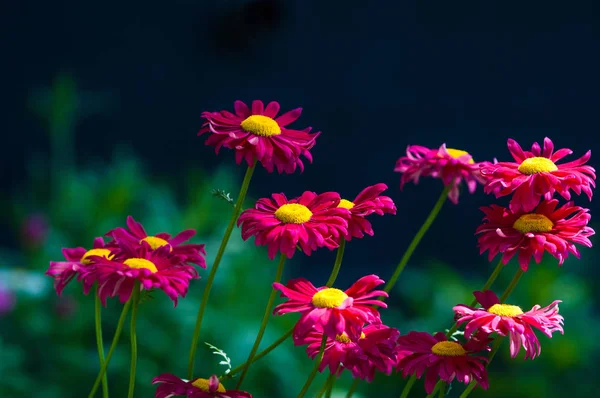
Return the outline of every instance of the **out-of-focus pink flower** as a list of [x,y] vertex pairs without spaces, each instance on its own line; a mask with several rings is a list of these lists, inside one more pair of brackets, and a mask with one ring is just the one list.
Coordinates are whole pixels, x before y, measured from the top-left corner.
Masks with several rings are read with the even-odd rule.
[[45,242],[48,235],[48,230],[49,228],[48,221],[45,215],[41,213],[33,213],[26,218],[22,225],[22,236],[24,240],[25,245],[35,247],[39,246]]
[[476,163],[468,152],[460,150],[448,148],[443,144],[440,148],[432,149],[417,145],[412,145],[407,147],[407,155],[398,159],[394,171],[402,173],[400,189],[402,189],[407,182],[411,181],[417,184],[420,177],[431,177],[441,179],[445,186],[452,185],[447,197],[457,205],[459,197],[459,185],[463,180],[466,184],[469,192],[472,193],[476,190],[477,182],[483,184],[486,180],[481,176],[480,167],[490,162]]
[[343,198],[337,206],[350,210],[350,218],[348,224],[348,231],[344,238],[349,241],[353,238],[362,238],[365,233],[371,236],[374,234],[371,224],[365,217],[374,213],[379,215],[390,214],[396,214],[396,207],[390,197],[379,195],[388,188],[386,184],[380,183],[373,186],[369,186],[360,192],[352,202]]
[[219,381],[217,376],[213,375],[208,379],[197,378],[189,381],[183,380],[172,374],[166,373],[158,376],[152,380],[152,384],[159,384],[156,391],[155,398],[168,398],[176,396],[183,396],[189,398],[252,398],[251,394],[247,392],[235,390],[227,390]]
[[14,293],[2,284],[0,282],[0,316],[12,312],[16,304],[16,297]]

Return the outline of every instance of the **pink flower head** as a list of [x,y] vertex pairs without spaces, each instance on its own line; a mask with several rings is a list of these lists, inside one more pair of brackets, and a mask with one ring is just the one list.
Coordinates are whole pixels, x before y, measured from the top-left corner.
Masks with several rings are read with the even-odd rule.
[[240,216],[237,223],[241,227],[243,241],[254,235],[256,245],[268,245],[268,257],[273,260],[278,252],[284,254],[291,259],[299,246],[306,255],[310,256],[313,251],[320,247],[326,247],[331,250],[337,248],[340,238],[347,233],[348,220],[350,216],[349,210],[337,207],[340,202],[340,194],[329,192],[318,195],[313,192],[306,191],[299,197],[289,201],[284,194],[273,194],[271,198],[263,198],[258,200],[254,208],[245,210]]
[[500,162],[483,166],[480,173],[487,179],[484,189],[486,193],[494,193],[497,198],[514,193],[509,206],[512,211],[530,211],[534,209],[543,197],[548,200],[557,192],[568,201],[571,197],[570,190],[579,195],[583,192],[591,199],[596,176],[594,168],[584,164],[591,158],[591,151],[587,152],[584,156],[574,161],[560,164],[555,163],[573,152],[569,149],[564,148],[554,152],[554,144],[547,136],[544,140],[543,151],[536,141],[532,146],[531,151],[524,151],[514,139],[508,139],[508,149],[516,162]]
[[169,398],[175,396],[184,396],[188,398],[252,398],[251,394],[243,391],[233,390],[226,390],[224,386],[219,381],[217,376],[213,375],[208,379],[197,378],[190,381],[186,381],[179,378],[172,374],[166,373],[158,376],[152,380],[152,384],[160,384],[157,388],[155,398]]
[[[58,295],[61,296],[63,289],[76,275],[81,282],[83,275],[81,271],[90,266],[92,256],[99,256],[111,259],[114,257],[116,246],[114,242],[110,242],[109,244],[105,244],[103,238],[98,237],[94,239],[93,249],[87,251],[84,247],[70,248],[63,248],[62,251],[64,256],[67,261],[61,262],[55,262],[51,261],[48,269],[45,274],[54,278],[54,287]],[[93,283],[83,283],[84,294],[88,294]]]
[[522,345],[526,352],[525,359],[529,358],[533,359],[541,353],[541,346],[532,328],[536,328],[551,338],[553,332],[560,331],[564,335],[563,324],[563,317],[558,314],[558,303],[562,302],[558,300],[543,308],[536,304],[531,310],[524,313],[520,307],[506,304],[501,304],[498,297],[490,290],[482,292],[473,292],[476,298],[483,308],[474,308],[464,305],[458,305],[453,308],[457,317],[457,324],[466,323],[465,332],[465,337],[471,336],[475,330],[480,330],[488,334],[495,332],[503,336],[510,335],[510,354],[515,359]]
[[157,249],[153,250],[147,242],[143,242],[141,246],[131,245],[126,241],[119,241],[122,255],[112,260],[103,257],[91,256],[91,266],[83,270],[84,284],[92,285],[97,279],[99,285],[98,294],[103,304],[106,305],[106,299],[118,295],[121,303],[125,303],[130,297],[136,281],[140,282],[141,288],[148,290],[156,288],[162,289],[177,306],[178,296],[185,297],[187,292],[190,280],[200,278],[194,266],[185,264],[185,256],[170,255],[170,246],[162,246]]
[[276,117],[280,109],[279,102],[270,102],[265,108],[262,101],[254,100],[251,109],[242,101],[234,101],[235,114],[224,110],[219,112],[203,112],[201,116],[207,120],[198,134],[211,133],[210,137],[206,140],[206,145],[214,145],[217,154],[222,146],[235,150],[236,163],[240,164],[244,158],[248,166],[253,166],[259,160],[269,173],[276,167],[279,173],[293,173],[298,166],[302,172],[305,166],[299,156],[303,156],[312,163],[312,156],[309,151],[315,144],[316,139],[321,133],[310,134],[311,127],[301,130],[296,130],[285,127],[298,119],[303,109],[298,108]]
[[594,230],[587,225],[591,217],[588,209],[573,205],[571,201],[557,209],[558,199],[543,200],[537,207],[533,213],[526,213],[522,210],[513,213],[510,209],[495,205],[480,208],[485,214],[484,223],[477,228],[476,234],[481,234],[478,239],[481,254],[488,250],[490,262],[498,253],[503,253],[502,260],[505,265],[518,252],[519,265],[526,272],[530,261],[533,257],[538,264],[546,251],[559,260],[561,266],[570,253],[580,259],[580,254],[575,244],[579,244],[589,247],[593,246],[589,237],[595,234]]
[[344,238],[349,241],[353,238],[362,238],[365,233],[371,236],[374,234],[371,224],[365,217],[374,213],[379,215],[390,214],[396,214],[396,207],[392,199],[386,196],[379,195],[388,188],[386,184],[380,183],[373,186],[369,186],[359,193],[353,201],[342,199],[337,207],[345,208],[350,211],[350,218],[348,224],[348,231]]
[[294,329],[294,338],[302,338],[313,330],[322,331],[332,338],[345,333],[350,339],[355,340],[360,337],[362,326],[366,323],[381,324],[379,312],[370,305],[374,305],[386,308],[386,304],[376,298],[380,296],[388,297],[388,293],[378,290],[372,290],[385,282],[375,275],[370,275],[361,278],[345,291],[324,286],[317,288],[304,278],[299,278],[288,281],[287,286],[277,283],[273,283],[273,288],[281,291],[281,297],[287,297],[288,301],[277,306],[274,310],[274,314],[280,315],[292,312],[298,312],[302,314]]
[[452,382],[456,377],[460,382],[468,384],[474,379],[482,388],[487,389],[489,385],[485,363],[488,361],[486,357],[472,355],[483,350],[490,350],[487,346],[489,339],[477,339],[473,338],[464,344],[452,341],[448,341],[444,333],[438,332],[433,336],[428,333],[414,331],[398,338],[398,349],[401,353],[397,366],[397,371],[401,371],[404,379],[410,374],[416,376],[419,380],[425,372],[425,389],[428,394],[432,393],[436,383],[440,379],[448,383]]
[[132,216],[128,216],[126,222],[129,230],[119,227],[110,231],[105,235],[113,237],[116,240],[123,240],[128,241],[130,247],[136,245],[141,246],[142,242],[146,242],[153,251],[165,245],[169,247],[169,254],[185,258],[183,262],[197,265],[206,269],[206,264],[205,257],[206,253],[204,244],[181,244],[191,239],[196,233],[195,229],[185,230],[173,237],[169,234],[165,233],[159,233],[153,236],[148,235],[141,223],[135,221]]
[[445,186],[452,184],[448,197],[454,204],[458,204],[460,182],[464,180],[470,193],[474,192],[478,182],[483,184],[485,182],[480,173],[480,165],[489,163],[490,162],[475,163],[471,155],[465,151],[448,148],[444,144],[438,149],[432,149],[417,145],[407,146],[407,155],[398,159],[394,171],[402,173],[401,182],[401,190],[407,182],[412,181],[417,184],[421,176],[430,176],[436,178],[440,178]]
[[[337,335],[334,339],[327,337],[323,359],[319,367],[320,373],[328,366],[331,373],[340,374],[344,368],[349,369],[354,378],[365,379],[372,383],[376,369],[389,376],[396,362],[396,341],[400,334],[398,330],[384,325],[369,325],[364,328],[358,340],[351,340],[347,334]],[[323,334],[323,332],[311,331],[304,337],[294,336],[294,344],[298,346],[307,344],[307,353],[310,358],[315,358],[319,352]]]

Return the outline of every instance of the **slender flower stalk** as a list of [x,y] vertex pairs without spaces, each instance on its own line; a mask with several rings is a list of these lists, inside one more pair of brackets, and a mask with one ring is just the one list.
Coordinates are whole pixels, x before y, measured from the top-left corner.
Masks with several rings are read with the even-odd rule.
[[388,281],[383,290],[388,293],[391,291],[408,262],[414,251],[425,234],[428,230],[439,213],[448,196],[449,191],[453,188],[453,184],[448,184],[443,190],[439,198],[423,224],[417,233],[414,237],[405,253],[403,255],[397,267],[392,276]]
[[[253,346],[247,360],[244,368],[235,388],[238,391],[252,363],[261,342],[269,320],[270,318],[278,290],[272,288],[259,330]],[[274,282],[279,283],[281,279],[286,258],[287,258],[285,254],[281,254]]]
[[129,299],[125,304],[123,308],[118,322],[113,339],[105,360],[101,367],[88,398],[93,398],[97,390],[100,385],[101,381],[105,374],[121,334],[125,321],[126,317],[128,313],[132,303],[132,299]]
[[[96,290],[95,303],[95,329],[97,346],[99,358],[100,367],[102,367],[105,359],[102,334],[101,317],[101,302]],[[108,383],[107,376],[105,373],[102,378],[102,394],[103,398],[108,398],[109,396]]]
[[188,380],[193,378],[195,355],[201,329],[203,317],[208,301],[213,281],[232,232],[236,222],[241,212],[242,208],[255,167],[256,166],[249,166],[246,172],[235,207],[214,261],[213,265],[209,274],[200,305],[191,344],[188,363]]
[[[334,284],[342,264],[345,244],[345,240],[340,242],[340,246],[337,250],[336,259],[332,271],[328,280],[326,284],[327,287],[331,287]],[[291,327],[285,334],[275,341],[269,346],[259,353],[254,356],[251,363],[253,363],[262,358],[268,354],[291,336],[295,327]],[[230,378],[234,375],[245,369],[247,362],[245,362],[237,367],[232,369],[228,374],[221,377],[222,378]]]
[[307,392],[311,385],[315,377],[320,365],[324,355],[325,346],[327,341],[327,335],[324,333],[319,351],[313,367],[302,389],[297,398],[303,398]]
[[[490,276],[480,291],[485,291],[489,289],[495,281],[499,275],[504,266],[502,259],[500,260],[492,272]],[[401,398],[407,398],[413,386],[417,379],[413,374],[409,379],[402,392]],[[436,393],[444,382],[440,379],[432,392],[428,397],[434,397]],[[458,328],[458,324],[455,322],[446,335],[448,338],[453,335]],[[477,303],[477,299],[474,299],[470,306],[475,306]],[[346,397],[350,398],[351,396]]]
[[134,392],[136,376],[137,356],[137,346],[136,323],[137,313],[139,305],[140,297],[140,289],[139,282],[137,282],[134,287],[132,298],[132,312],[130,322],[131,351],[131,359],[130,376],[128,394],[128,398],[134,398]]

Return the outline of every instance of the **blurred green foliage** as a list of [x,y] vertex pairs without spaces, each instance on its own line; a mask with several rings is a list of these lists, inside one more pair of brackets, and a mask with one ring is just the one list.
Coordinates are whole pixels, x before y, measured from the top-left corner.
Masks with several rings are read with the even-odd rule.
[[[32,158],[30,172],[23,181],[22,190],[2,198],[21,241],[16,247],[0,247],[0,280],[18,296],[15,310],[0,316],[0,398],[79,398],[87,396],[99,368],[94,333],[93,298],[84,296],[77,281],[70,284],[59,299],[54,292],[51,278],[42,275],[51,260],[62,261],[61,247],[90,246],[94,237],[124,223],[127,215],[132,214],[152,234],[194,228],[198,233],[192,242],[207,244],[207,263],[211,265],[232,209],[226,194],[235,196],[240,182],[233,170],[223,169],[208,174],[200,170],[186,170],[185,188],[178,190],[166,176],[150,176],[134,153],[118,147],[109,163],[90,160],[79,170],[64,159],[73,159],[73,142],[65,143],[65,137],[73,137],[76,126],[73,114],[81,100],[69,78],[59,78],[46,105],[52,149],[49,174],[43,159]],[[557,298],[564,301],[560,308],[565,318],[565,336],[557,334],[550,340],[541,335],[542,356],[534,361],[510,360],[506,342],[490,368],[490,391],[475,390],[472,397],[586,397],[598,384],[594,376],[599,350],[594,336],[600,324],[594,303],[597,299],[591,261],[594,252],[585,249],[582,261],[570,258],[561,269],[551,257],[527,272],[509,301],[528,309],[535,304],[546,305]],[[244,362],[256,335],[275,271],[275,264],[267,259],[266,251],[242,240],[239,233],[234,232],[218,273],[205,317],[201,339],[227,352],[234,367]],[[438,262],[434,252],[426,262],[414,257],[390,297],[388,309],[382,311],[383,322],[405,333],[412,330],[435,332],[451,326],[453,305],[472,301],[471,292],[482,286],[486,277],[459,274],[449,265]],[[202,279],[192,282],[188,296],[176,307],[160,290],[140,306],[138,325],[139,358],[136,397],[154,397],[152,378],[167,371],[185,377],[190,341],[207,272],[201,270]],[[254,364],[242,388],[257,397],[292,398],[301,388],[312,366],[302,347],[294,347],[289,339],[264,359]],[[112,397],[125,397],[129,367],[129,337],[126,327],[109,369],[109,381]],[[398,397],[404,383],[396,373],[388,377],[379,374],[372,386],[362,382],[354,397]],[[200,343],[196,369],[198,378],[225,372],[226,367],[217,365],[222,358],[212,354],[210,348]],[[298,316],[290,315],[271,319],[261,346],[266,347],[294,324]],[[103,311],[104,345],[108,348],[122,306],[114,298]],[[23,227],[33,214],[42,215],[48,224],[35,239]],[[509,263],[492,289],[499,293],[506,287],[517,265]],[[343,397],[353,380],[345,373],[335,385],[333,397]],[[308,395],[313,397],[327,375],[319,375]],[[423,383],[417,383],[411,396],[424,397]],[[448,396],[458,396],[463,387],[454,383]],[[58,115],[68,115],[68,123]],[[299,276],[293,270],[286,275]],[[248,197],[246,207],[254,201]],[[225,381],[232,389],[234,382]]]

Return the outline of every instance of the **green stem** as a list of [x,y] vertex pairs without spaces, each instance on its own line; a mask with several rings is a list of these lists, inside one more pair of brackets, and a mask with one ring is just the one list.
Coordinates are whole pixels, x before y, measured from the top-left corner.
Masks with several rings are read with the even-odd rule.
[[452,187],[452,184],[448,184],[443,190],[435,205],[411,242],[408,248],[402,257],[397,267],[392,276],[388,281],[384,288],[384,292],[388,293],[391,291],[408,262],[411,256],[423,237],[430,227],[440,211],[447,198],[449,192]]
[[335,382],[335,373],[331,373],[327,378],[318,393],[316,397],[317,398],[321,398],[325,393],[325,398],[330,398],[333,385]]
[[445,390],[446,384],[443,380],[439,380],[434,387],[433,391],[431,393],[426,396],[426,398],[433,398],[439,391],[439,397],[443,397],[445,394]]
[[128,394],[128,398],[133,398],[134,394],[134,390],[136,377],[137,353],[137,346],[136,323],[137,313],[139,305],[140,293],[140,287],[139,282],[136,282],[133,289],[132,316],[131,314],[130,325],[131,349],[131,359],[130,376]]
[[345,239],[342,238],[340,242],[337,250],[335,262],[331,273],[326,284],[327,287],[331,287],[334,283],[337,278],[340,269],[344,254],[345,246]]
[[[492,273],[484,285],[481,289],[481,291],[485,291],[489,289],[495,281],[504,267],[504,265],[501,258],[494,269]],[[458,324],[455,322],[449,331],[445,336],[448,337],[452,336],[454,332],[458,329]],[[471,302],[470,306],[473,307],[478,303],[476,298]]]
[[208,301],[213,282],[230,237],[236,222],[241,212],[242,206],[247,193],[248,189],[255,167],[250,165],[247,170],[241,186],[239,195],[233,211],[232,216],[227,227],[216,256],[208,277],[197,316],[194,332],[192,339],[188,362],[188,380],[193,378],[195,355],[201,329],[203,317]]
[[360,379],[354,379],[354,381],[347,393],[346,398],[351,398],[354,393],[356,390],[360,382]]
[[[272,310],[278,291],[277,289],[272,288],[259,330],[253,346],[246,362],[246,364],[238,381],[235,389],[238,391],[250,367],[261,342],[269,320],[270,320]],[[280,283],[286,258],[285,254],[281,254],[274,282]]]
[[315,358],[315,362],[313,367],[302,389],[297,398],[301,398],[304,397],[311,385],[315,377],[320,365],[324,355],[324,352],[327,340],[327,335],[323,333],[323,337],[317,357]]
[[[340,246],[338,249],[335,262],[331,273],[327,283],[327,287],[330,287],[334,284],[340,269],[343,258],[344,249],[345,245],[345,241],[340,242]],[[269,346],[259,353],[254,356],[251,363],[253,363],[267,355],[269,353],[286,340],[293,332],[294,327],[292,327],[284,334],[278,339]],[[221,377],[222,378],[230,378],[234,375],[245,369],[247,362],[245,362],[237,367],[232,369],[228,374]]]
[[337,371],[336,369],[336,373],[330,374],[330,376],[328,377],[330,380],[325,394],[325,398],[331,398],[332,392],[337,379],[336,378]]
[[[95,326],[96,340],[98,352],[100,366],[101,368],[105,360],[102,334],[101,317],[101,303],[100,299],[98,295],[98,286],[96,287],[95,304]],[[109,394],[108,386],[108,382],[106,372],[102,378],[102,394],[103,398],[108,398]]]
[[401,394],[400,398],[407,398],[410,391],[415,383],[417,379],[416,376],[412,375],[408,380]]
[[509,296],[515,288],[520,279],[523,275],[524,271],[519,267],[509,285],[503,293],[499,300],[501,302],[499,303],[504,303]]
[[97,390],[100,385],[101,381],[105,374],[113,354],[114,350],[115,350],[122,331],[125,320],[132,303],[131,297],[125,304],[122,310],[111,345],[107,354],[106,359],[102,365],[98,375],[94,383],[91,391],[88,398],[93,398]]

